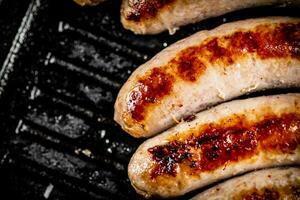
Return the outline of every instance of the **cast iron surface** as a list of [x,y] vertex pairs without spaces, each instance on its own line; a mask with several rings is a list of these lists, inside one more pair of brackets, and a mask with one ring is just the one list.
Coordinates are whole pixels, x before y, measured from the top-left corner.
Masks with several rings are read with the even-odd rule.
[[0,50],[0,62],[2,66],[0,73],[0,182],[1,199],[90,199],[141,199],[130,185],[127,174],[127,167],[130,157],[138,146],[143,140],[135,139],[124,133],[113,120],[113,105],[118,91],[134,69],[147,60],[166,46],[199,30],[212,28],[227,21],[269,15],[297,16],[298,9],[286,7],[268,7],[244,10],[207,20],[198,24],[185,27],[172,36],[165,33],[155,36],[138,36],[123,29],[119,21],[119,13],[120,1],[112,0],[96,7],[81,8],[69,0],[62,1],[32,0],[0,0]]

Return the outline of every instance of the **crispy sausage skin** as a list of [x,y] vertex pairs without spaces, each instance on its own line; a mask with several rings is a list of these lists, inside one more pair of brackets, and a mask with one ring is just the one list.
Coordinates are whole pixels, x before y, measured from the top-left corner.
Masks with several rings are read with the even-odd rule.
[[162,0],[123,0],[121,8],[121,21],[124,27],[132,31],[137,34],[155,34],[168,29],[170,34],[174,33],[181,26],[188,24],[193,23],[212,17],[218,16],[236,10],[245,8],[269,5],[283,4],[287,3],[291,4],[300,5],[299,0],[242,0],[244,1],[236,0]]
[[252,200],[256,199],[260,200],[275,199],[300,199],[300,167],[290,167],[288,168],[277,168],[261,170],[254,172],[229,180],[214,187],[192,198],[192,200],[221,200],[219,199],[228,200]]
[[95,6],[99,4],[100,3],[104,2],[106,0],[73,0],[73,1],[82,6]]
[[145,196],[172,197],[182,195],[188,192],[208,185],[212,183],[228,177],[256,169],[293,164],[300,164],[300,94],[285,94],[281,95],[266,96],[233,101],[219,105],[206,111],[196,114],[192,122],[183,122],[159,135],[149,139],[140,146],[131,158],[128,168],[128,174],[132,184],[137,192]]
[[115,113],[114,118],[122,127],[126,131],[136,137],[150,137],[168,128],[188,116],[216,104],[250,92],[273,88],[298,87],[300,83],[300,18],[273,17],[269,18],[252,19],[225,24],[209,31],[201,31],[168,47],[134,71],[120,91],[115,104]]

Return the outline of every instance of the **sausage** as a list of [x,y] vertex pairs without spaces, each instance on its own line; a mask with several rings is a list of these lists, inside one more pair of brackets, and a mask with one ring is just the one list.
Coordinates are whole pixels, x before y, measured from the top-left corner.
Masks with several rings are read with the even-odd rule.
[[300,199],[300,167],[290,167],[288,168],[279,168],[267,169],[254,172],[244,175],[240,177],[234,178],[218,185],[192,198],[192,200],[236,200],[240,199],[249,200],[260,199],[258,200],[275,199]]
[[73,0],[73,1],[82,6],[95,6],[99,4],[100,3],[104,2],[106,0]]
[[124,27],[125,28],[130,30],[137,34],[156,34],[169,29],[169,33],[172,34],[181,26],[197,22],[212,17],[218,16],[236,10],[253,7],[280,4],[293,4],[299,7],[300,1],[298,0],[242,0],[244,1],[236,0],[162,0],[123,0],[121,7],[121,21]]
[[286,94],[251,98],[224,103],[208,110],[198,113],[193,121],[188,122],[184,122],[170,129],[159,135],[149,139],[142,144],[135,152],[130,161],[128,168],[128,174],[132,185],[137,192],[147,197],[153,196],[165,198],[179,196],[191,191],[232,176],[256,169],[286,165],[296,164],[300,164],[300,93],[295,94]]
[[183,119],[208,107],[251,92],[274,88],[298,87],[300,83],[300,18],[272,17],[268,18],[253,19],[229,23],[209,31],[201,31],[168,47],[135,70],[121,89],[115,103],[115,112],[114,119],[130,134],[136,137],[150,137],[170,127]]

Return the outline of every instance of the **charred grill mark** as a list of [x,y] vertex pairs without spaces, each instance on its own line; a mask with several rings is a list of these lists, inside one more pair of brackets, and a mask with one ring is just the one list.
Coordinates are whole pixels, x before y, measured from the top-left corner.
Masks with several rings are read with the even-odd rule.
[[235,123],[227,127],[222,124],[209,124],[202,126],[201,130],[193,131],[186,139],[172,138],[171,141],[164,145],[151,148],[147,150],[151,154],[152,160],[156,162],[150,173],[151,178],[153,179],[161,175],[167,175],[176,176],[176,169],[180,164],[188,166],[191,174],[196,174],[205,171],[210,171],[218,168],[230,163],[249,158],[256,154],[261,150],[276,153],[292,154],[300,142],[300,116],[297,114],[285,114],[279,117],[271,115],[256,123],[252,124],[245,124],[245,118],[236,116]]

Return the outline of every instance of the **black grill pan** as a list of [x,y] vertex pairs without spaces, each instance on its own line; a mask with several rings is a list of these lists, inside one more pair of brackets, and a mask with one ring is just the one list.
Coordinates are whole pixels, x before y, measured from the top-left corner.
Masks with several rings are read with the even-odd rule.
[[[147,60],[166,46],[199,30],[212,28],[225,22],[254,17],[275,15],[290,16],[299,16],[299,9],[288,6],[280,6],[264,7],[239,11],[182,28],[173,36],[163,33],[157,36],[138,36],[122,28],[119,18],[120,0],[109,0],[105,3],[96,7],[81,7],[68,0],[57,1],[51,0],[0,0],[0,50],[0,62],[2,67],[0,73],[0,181],[1,199],[141,199],[131,186],[127,176],[127,165],[132,154],[143,140],[135,139],[124,133],[113,120],[113,105],[118,91],[134,69]],[[181,198],[187,199],[188,195]]]

